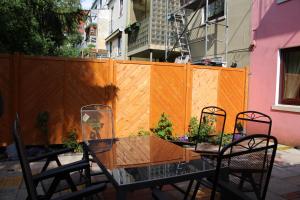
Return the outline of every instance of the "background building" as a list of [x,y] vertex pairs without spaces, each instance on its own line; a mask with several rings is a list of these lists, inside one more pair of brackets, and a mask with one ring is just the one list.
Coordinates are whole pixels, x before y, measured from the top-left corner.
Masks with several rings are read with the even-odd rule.
[[107,38],[105,39],[106,45],[107,50],[108,48],[109,55],[111,58],[124,60],[127,59],[127,36],[124,31],[126,27],[127,23],[127,13],[128,5],[127,0],[108,0],[107,3],[110,13],[109,30],[109,34]]
[[[234,67],[239,66],[249,66],[249,62],[251,47],[250,43],[251,35],[250,26],[251,28],[251,10],[252,0],[247,0],[180,0],[181,8],[178,10],[169,10],[169,21],[173,26],[177,27],[175,33],[168,33],[169,38],[173,35],[177,36],[177,41],[175,46],[168,46],[169,56],[174,52],[179,51],[183,55],[189,55],[193,64],[206,64],[225,65]],[[169,0],[169,4],[173,2],[175,0]]]
[[251,57],[251,62],[249,82],[249,110],[258,110],[268,114],[272,117],[273,122],[272,131],[272,135],[275,135],[281,143],[293,145],[293,146],[300,145],[300,134],[299,130],[300,114],[300,24],[294,20],[299,18],[300,1],[294,0],[275,0],[273,1],[253,1],[252,22],[252,43],[254,47]]
[[106,58],[108,52],[106,48],[105,38],[108,36],[109,32],[109,20],[110,14],[107,6],[106,5],[106,0],[95,0],[91,8],[86,21],[85,28],[85,34],[84,43],[83,47],[88,48],[90,49],[89,56],[93,57],[102,58]]

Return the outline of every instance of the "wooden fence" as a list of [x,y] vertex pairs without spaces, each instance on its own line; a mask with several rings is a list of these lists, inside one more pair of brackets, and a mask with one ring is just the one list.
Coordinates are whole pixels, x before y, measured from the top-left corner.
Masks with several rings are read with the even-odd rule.
[[155,126],[162,112],[167,113],[174,125],[174,134],[183,135],[187,130],[189,121],[191,116],[199,116],[202,108],[209,105],[216,105],[226,109],[228,116],[228,120],[226,124],[226,131],[232,131],[236,113],[246,109],[247,77],[247,70],[215,67],[196,66],[181,64],[133,61],[93,60],[72,59],[51,57],[36,57],[17,54],[13,55],[0,55],[0,87],[4,101],[4,114],[0,119],[0,146],[6,146],[11,142],[10,132],[15,113],[18,112],[21,118],[22,134],[27,144],[42,144],[45,138],[38,130],[36,126],[36,120],[38,113],[45,111],[50,113],[49,127],[51,143],[61,143],[69,130],[76,129],[81,136],[80,119],[80,108],[84,105],[98,103],[108,104],[112,106],[114,111],[117,137],[123,137],[133,134],[142,129],[146,130]]

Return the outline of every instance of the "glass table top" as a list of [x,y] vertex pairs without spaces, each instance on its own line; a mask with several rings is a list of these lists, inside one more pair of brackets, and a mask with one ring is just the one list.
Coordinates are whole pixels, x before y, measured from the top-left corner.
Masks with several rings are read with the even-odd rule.
[[103,142],[99,140],[95,141],[90,141],[88,147],[95,159],[99,161],[110,173],[119,185],[128,184],[145,181],[163,179],[167,178],[187,175],[211,170],[215,168],[199,157],[201,156],[190,149],[183,148],[172,143],[159,138],[155,136],[140,136],[138,137],[132,137],[115,139],[110,150],[102,152],[101,147]]

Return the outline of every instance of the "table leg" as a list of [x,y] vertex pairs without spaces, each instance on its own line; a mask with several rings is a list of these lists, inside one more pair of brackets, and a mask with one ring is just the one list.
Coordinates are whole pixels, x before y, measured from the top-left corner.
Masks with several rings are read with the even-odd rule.
[[126,198],[127,192],[122,190],[117,190],[117,195],[116,200],[126,200]]
[[[85,170],[85,174],[87,179],[86,182],[86,186],[92,185],[91,184],[91,177],[90,166],[88,166]],[[88,164],[89,162],[89,154],[87,146],[84,144],[83,145],[83,158]]]

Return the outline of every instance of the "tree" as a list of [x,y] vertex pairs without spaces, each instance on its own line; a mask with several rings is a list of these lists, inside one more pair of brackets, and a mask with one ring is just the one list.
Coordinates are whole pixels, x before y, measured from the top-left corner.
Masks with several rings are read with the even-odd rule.
[[84,18],[82,10],[81,12],[80,0],[1,0],[0,5],[0,21],[1,25],[0,34],[0,52],[10,53],[15,52],[20,52],[28,54],[41,55],[55,55],[59,53],[58,49],[66,43],[67,37],[74,34],[78,31],[77,29],[79,22]]

